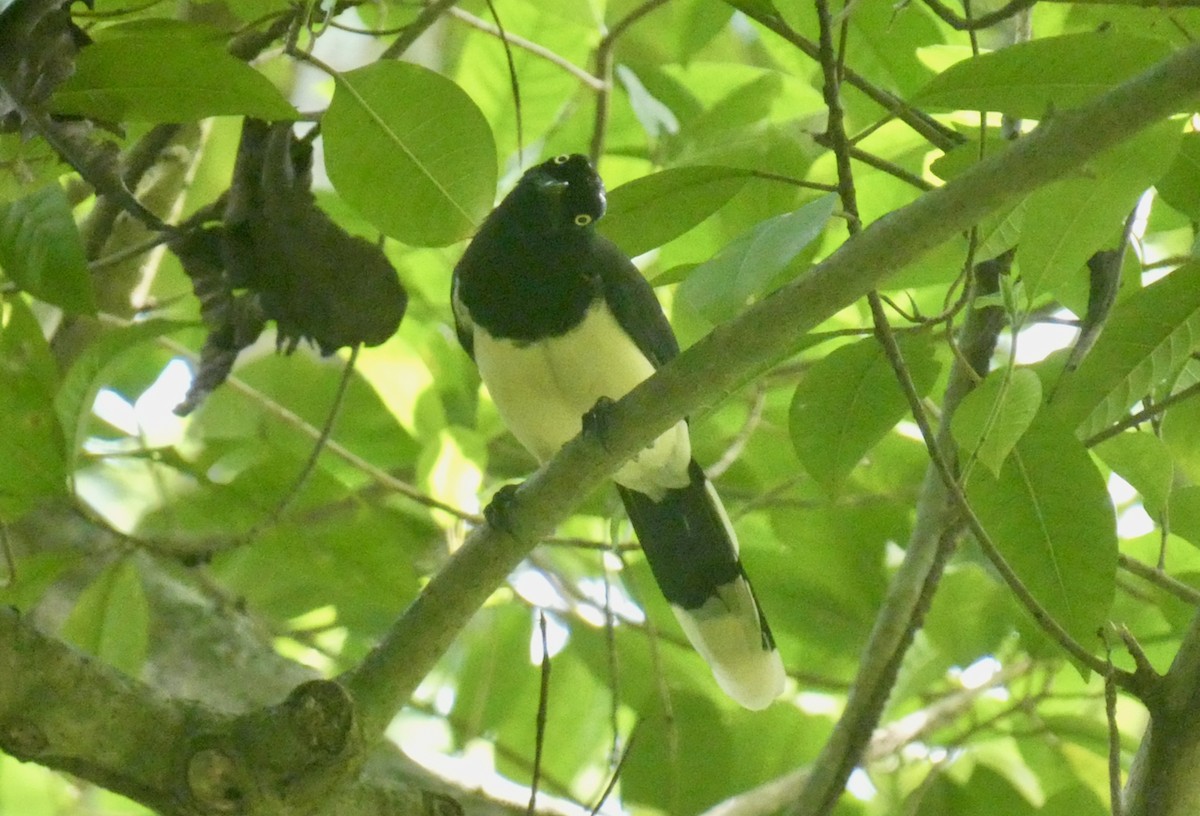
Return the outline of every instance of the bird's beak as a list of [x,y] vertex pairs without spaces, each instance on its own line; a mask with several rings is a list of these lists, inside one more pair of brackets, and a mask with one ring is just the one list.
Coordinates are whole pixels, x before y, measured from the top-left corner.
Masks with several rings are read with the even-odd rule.
[[566,190],[569,185],[569,182],[560,179],[546,178],[538,181],[538,187],[539,191],[559,198]]

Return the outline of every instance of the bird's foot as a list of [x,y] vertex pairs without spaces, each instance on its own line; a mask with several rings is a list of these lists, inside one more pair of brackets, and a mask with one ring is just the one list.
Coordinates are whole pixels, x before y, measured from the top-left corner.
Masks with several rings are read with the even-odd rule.
[[511,514],[516,502],[517,485],[508,484],[503,486],[494,494],[492,499],[483,511],[484,517],[489,526],[498,532],[510,535],[515,535],[515,529],[512,521]]
[[607,443],[612,419],[612,411],[616,404],[614,400],[606,396],[601,396],[592,407],[582,416],[582,432],[583,436],[594,439],[607,451],[609,447]]

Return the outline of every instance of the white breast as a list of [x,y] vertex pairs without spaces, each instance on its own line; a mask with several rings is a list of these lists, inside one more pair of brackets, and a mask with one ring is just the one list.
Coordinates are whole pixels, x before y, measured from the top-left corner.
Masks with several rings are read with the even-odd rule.
[[[603,301],[596,301],[576,328],[548,341],[522,346],[508,340],[493,338],[476,323],[473,335],[474,355],[480,374],[509,430],[540,461],[546,461],[581,430],[583,416],[601,396],[617,400],[653,373],[653,366],[620,327]],[[667,487],[682,487],[688,483],[687,468],[691,454],[686,422],[680,422],[618,471],[614,477],[620,484],[658,498]]]

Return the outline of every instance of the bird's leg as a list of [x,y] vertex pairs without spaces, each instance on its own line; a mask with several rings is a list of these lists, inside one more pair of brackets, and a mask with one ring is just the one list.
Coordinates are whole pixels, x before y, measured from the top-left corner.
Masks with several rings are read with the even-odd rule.
[[494,530],[515,537],[515,531],[511,516],[511,512],[516,502],[516,496],[518,485],[503,485],[494,495],[492,499],[484,509],[483,513],[486,521]]
[[608,448],[607,442],[612,420],[612,412],[616,404],[614,400],[606,396],[600,396],[590,410],[582,416],[582,436],[596,440],[607,452]]

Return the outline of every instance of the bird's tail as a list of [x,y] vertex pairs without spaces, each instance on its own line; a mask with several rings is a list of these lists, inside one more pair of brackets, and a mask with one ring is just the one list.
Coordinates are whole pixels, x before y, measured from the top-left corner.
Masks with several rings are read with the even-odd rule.
[[642,493],[618,485],[618,489],[656,581],[694,647],[709,664],[719,685],[729,696],[747,708],[757,710],[767,707],[783,690],[785,673],[771,633],[740,561],[736,537],[719,497],[694,460],[689,467],[689,485],[667,491],[659,502]]

